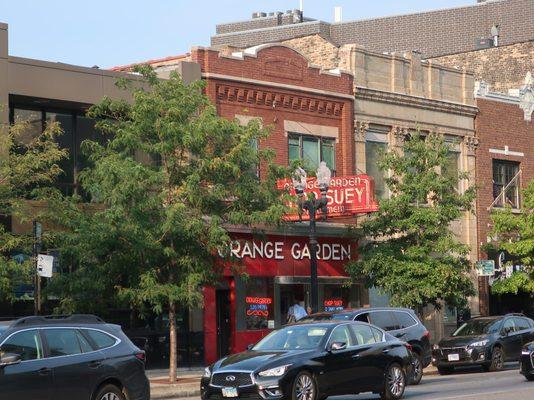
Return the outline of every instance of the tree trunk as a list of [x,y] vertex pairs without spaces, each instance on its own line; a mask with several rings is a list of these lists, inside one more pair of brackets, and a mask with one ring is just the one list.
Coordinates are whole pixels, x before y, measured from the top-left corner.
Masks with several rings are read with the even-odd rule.
[[174,302],[170,302],[169,307],[170,339],[170,345],[169,354],[170,358],[169,373],[169,381],[172,385],[176,380],[177,370],[177,348],[176,325],[176,306]]

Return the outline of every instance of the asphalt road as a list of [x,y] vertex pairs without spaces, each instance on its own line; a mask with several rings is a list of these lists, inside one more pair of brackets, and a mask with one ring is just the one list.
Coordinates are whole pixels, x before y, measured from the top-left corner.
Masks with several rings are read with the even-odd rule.
[[[408,386],[403,399],[410,400],[452,400],[456,399],[463,400],[534,400],[534,382],[528,382],[518,371],[518,363],[511,363],[506,365],[506,370],[499,372],[485,372],[477,368],[465,369],[446,376],[433,375],[424,377],[418,386]],[[363,394],[356,396],[338,396],[329,398],[329,400],[372,400],[379,399],[379,395]],[[199,400],[199,398],[190,398],[189,400]]]
[[[417,400],[451,400],[455,399],[468,400],[534,400],[534,382],[528,382],[518,371],[518,363],[506,364],[506,370],[499,372],[485,372],[477,368],[463,370],[450,375],[442,376],[424,376],[419,386],[409,386],[405,392],[404,399]],[[337,400],[373,400],[379,398],[379,396],[369,394],[356,396],[347,396],[331,398]]]

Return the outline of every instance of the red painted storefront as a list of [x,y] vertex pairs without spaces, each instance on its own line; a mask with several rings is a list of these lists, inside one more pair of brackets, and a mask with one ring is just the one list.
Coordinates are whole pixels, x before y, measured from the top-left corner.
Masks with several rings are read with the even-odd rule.
[[[230,309],[230,329],[229,352],[233,353],[245,350],[248,345],[256,342],[270,332],[269,326],[259,329],[238,328],[238,318],[243,319],[258,307],[269,308],[265,312],[268,320],[274,323],[277,304],[276,298],[262,293],[240,293],[236,288],[236,280],[242,271],[252,278],[272,278],[271,294],[276,285],[283,285],[282,281],[296,279],[302,282],[308,279],[310,272],[308,241],[307,236],[271,235],[256,237],[248,233],[237,233],[233,235],[236,242],[232,245],[233,256],[237,258],[234,268],[227,267],[224,274],[223,287],[229,291]],[[335,278],[343,278],[347,276],[344,266],[348,261],[356,259],[356,242],[340,237],[321,237],[319,244],[318,277],[332,281]],[[217,314],[216,291],[220,288],[208,287],[204,289],[204,347],[206,363],[212,363],[222,354],[218,351],[219,331]],[[334,304],[348,308],[347,302],[337,298],[332,299],[320,298],[321,306]],[[340,285],[339,280],[334,283],[325,283],[331,286]],[[277,321],[276,326],[284,321]]]

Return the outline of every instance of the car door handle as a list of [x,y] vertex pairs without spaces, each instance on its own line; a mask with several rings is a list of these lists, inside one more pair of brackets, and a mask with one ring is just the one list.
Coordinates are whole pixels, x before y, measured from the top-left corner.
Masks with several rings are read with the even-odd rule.
[[100,366],[101,365],[101,361],[90,361],[92,362],[88,362],[90,363],[88,364],[90,368],[96,368]]
[[354,359],[356,359],[360,358],[360,354],[356,354],[352,355],[353,360]]
[[385,349],[381,351],[383,352],[382,353],[386,354],[389,353],[390,350],[389,349]]
[[43,367],[45,368],[42,368],[38,370],[38,374],[44,376],[49,375],[51,371],[51,369],[49,368]]
[[405,334],[407,333],[398,333],[394,335],[396,336],[394,337],[400,338],[407,335]]

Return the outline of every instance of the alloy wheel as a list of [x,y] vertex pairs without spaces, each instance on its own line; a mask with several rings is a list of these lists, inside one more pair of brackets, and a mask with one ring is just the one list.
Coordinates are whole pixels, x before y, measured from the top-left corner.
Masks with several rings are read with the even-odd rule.
[[405,382],[403,373],[399,366],[392,366],[389,371],[388,376],[388,386],[390,393],[397,397],[397,398],[401,396],[404,390]]
[[102,400],[120,400],[120,399],[115,393],[109,392],[110,393],[106,393],[99,399]]
[[493,366],[494,364],[495,369],[499,370],[503,368],[504,361],[503,360],[503,354],[501,350],[497,348],[496,348],[493,353],[492,356]]
[[295,387],[296,395],[297,400],[314,400],[315,396],[315,389],[314,384],[310,376],[306,374],[303,374],[298,377]]
[[417,355],[414,360],[413,369],[414,382],[415,381],[417,381],[422,374],[423,373],[422,370],[423,370],[421,361]]

